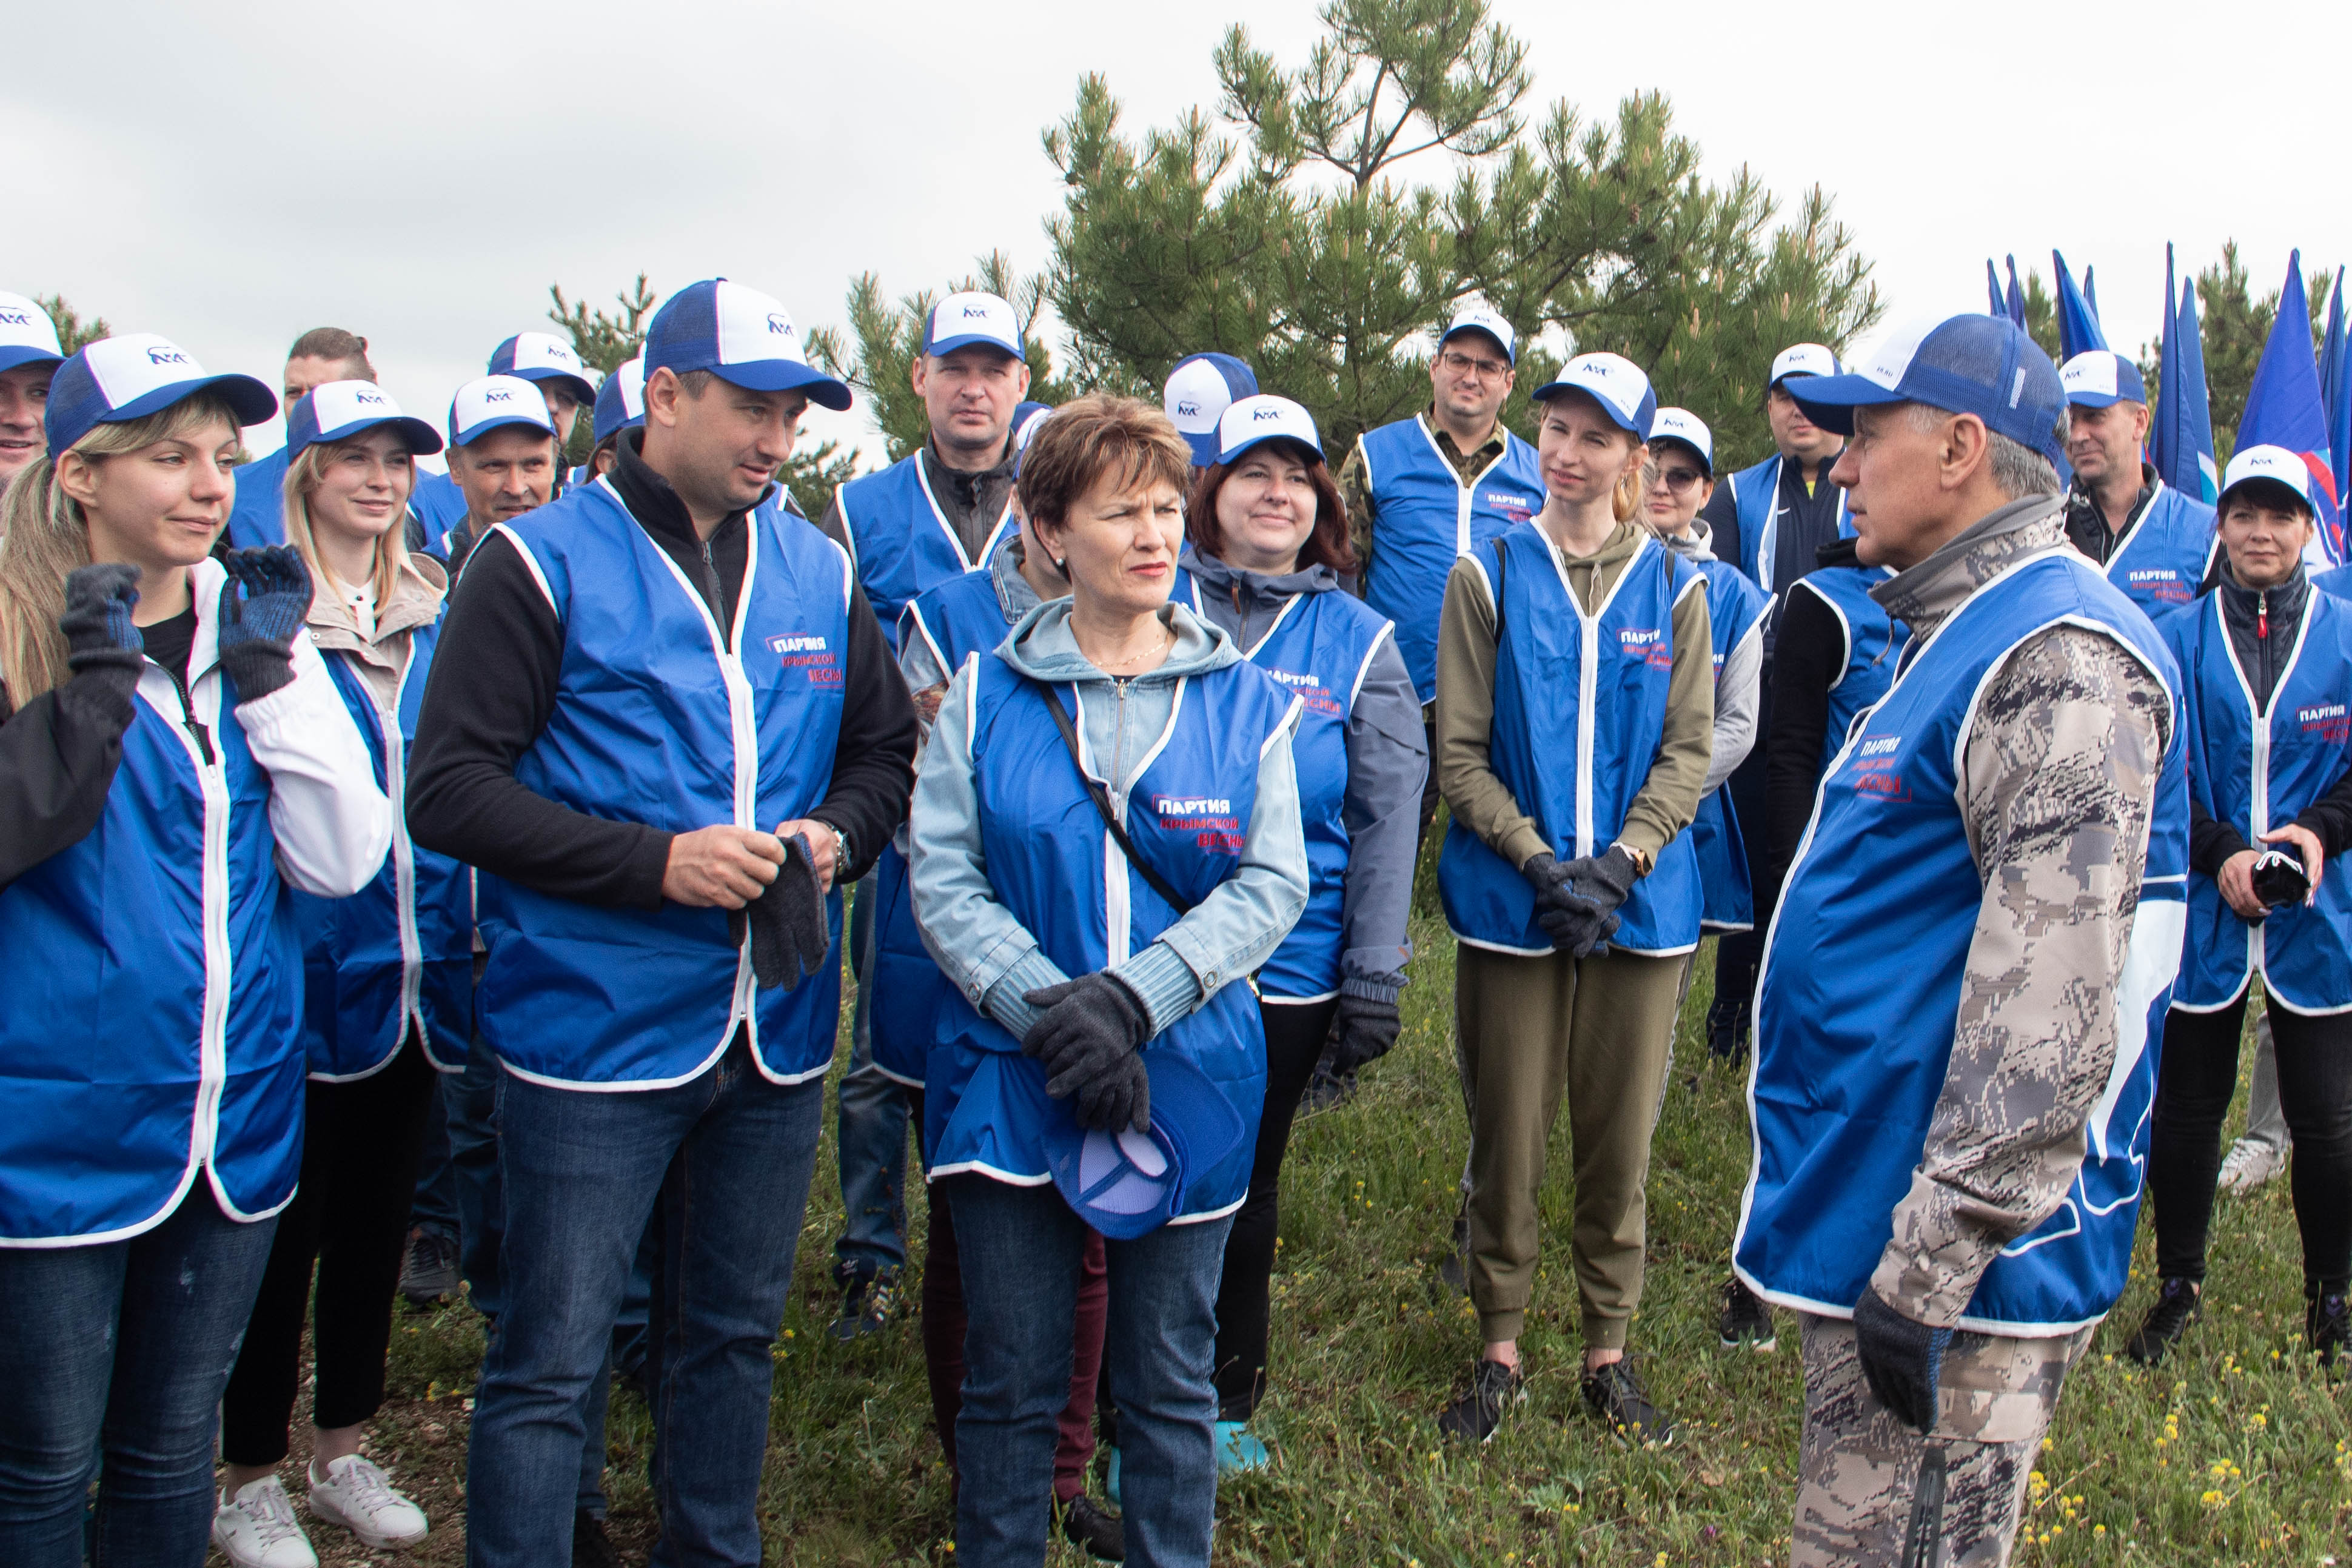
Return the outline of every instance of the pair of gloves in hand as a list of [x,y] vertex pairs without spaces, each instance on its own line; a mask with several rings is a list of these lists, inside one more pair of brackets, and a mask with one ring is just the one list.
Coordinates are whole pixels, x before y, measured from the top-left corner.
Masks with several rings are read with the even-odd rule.
[[[292,645],[306,621],[312,598],[312,581],[299,552],[290,546],[231,551],[222,559],[229,576],[223,585],[216,617],[217,659],[239,702],[256,701],[292,681]],[[58,623],[68,644],[68,666],[77,674],[100,670],[129,679],[122,696],[127,700],[144,662],[144,641],[132,619],[142,572],[134,565],[109,563],[78,568],[66,580],[66,609]]]
[[1616,845],[1603,854],[1560,862],[1549,852],[1536,854],[1522,868],[1522,874],[1535,889],[1538,921],[1552,941],[1555,950],[1580,959],[1588,956],[1620,928],[1617,913],[1639,874],[1631,854]]
[[1118,977],[1105,970],[1025,993],[1024,1001],[1038,1013],[1023,1039],[1023,1052],[1044,1066],[1050,1097],[1073,1100],[1073,1115],[1081,1127],[1108,1132],[1125,1127],[1142,1133],[1150,1129],[1150,1082],[1139,1051],[1152,1031],[1149,1013],[1139,994]]

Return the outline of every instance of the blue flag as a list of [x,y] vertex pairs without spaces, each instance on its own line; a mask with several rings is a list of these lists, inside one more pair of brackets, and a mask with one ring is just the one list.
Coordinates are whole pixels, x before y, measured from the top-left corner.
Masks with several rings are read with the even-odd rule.
[[2006,298],[2007,312],[2013,323],[2021,330],[2025,328],[2027,316],[2024,293],[2020,285],[2015,267],[2014,256],[2007,257],[2008,281]]
[[2211,503],[2218,496],[2218,473],[2211,431],[2209,397],[2193,283],[2181,283],[2175,310],[2173,247],[2168,243],[2165,328],[2160,344],[2159,400],[2151,432],[2151,459],[2163,481],[2183,494]]
[[2056,281],[2058,317],[2062,349],[2062,363],[2087,351],[2109,348],[2095,314],[2075,285],[2062,255],[2053,248],[2053,255]]
[[2092,318],[2095,322],[2100,315],[2095,283],[2095,268],[2086,266],[2083,283],[2084,290]]
[[2347,352],[2343,297],[2346,271],[2341,266],[2330,291],[2328,321],[2319,370],[2336,495],[2341,505],[2347,495],[2347,480],[2352,480],[2352,352]]
[[2009,312],[1994,262],[1988,257],[1987,272],[1990,309],[1989,314],[1997,317],[2006,317]]
[[2293,253],[2272,331],[2252,377],[2234,440],[2239,448],[2259,444],[2273,445],[2300,456],[2314,478],[2322,542],[2331,561],[2340,564],[2346,560],[2325,401],[2312,348],[2309,308],[2298,250]]

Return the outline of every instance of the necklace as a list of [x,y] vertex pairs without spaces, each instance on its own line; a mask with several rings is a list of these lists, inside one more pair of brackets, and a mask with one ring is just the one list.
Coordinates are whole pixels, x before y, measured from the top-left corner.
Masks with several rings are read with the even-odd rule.
[[1163,626],[1161,641],[1156,646],[1117,660],[1091,660],[1107,674],[1124,669],[1141,663],[1157,656],[1162,656],[1173,646],[1174,637],[1173,632]]

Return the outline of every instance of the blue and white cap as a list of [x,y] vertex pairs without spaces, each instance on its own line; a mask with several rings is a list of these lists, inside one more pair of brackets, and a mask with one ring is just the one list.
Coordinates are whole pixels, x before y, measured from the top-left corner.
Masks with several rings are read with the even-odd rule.
[[440,453],[444,445],[441,435],[425,420],[404,415],[391,395],[372,381],[351,379],[320,384],[299,398],[288,411],[286,455],[289,462],[310,446],[344,440],[383,425],[395,426],[411,455]]
[[1492,337],[1502,349],[1510,363],[1516,366],[1516,335],[1513,328],[1500,314],[1484,304],[1472,304],[1465,307],[1454,315],[1439,339],[1439,347],[1464,331],[1478,331]]
[[1025,350],[1013,306],[1000,296],[982,291],[959,291],[949,294],[933,307],[927,318],[922,351],[928,356],[941,356],[964,347],[977,345],[995,348],[1025,363]]
[[2025,331],[2004,316],[1974,313],[1914,320],[1888,332],[1848,374],[1807,379],[1790,392],[1812,423],[1839,435],[1853,434],[1853,407],[1914,402],[1980,418],[1988,428],[2056,461],[2061,458],[2057,430],[2067,399],[2057,368]]
[[0,290],[0,373],[33,363],[59,363],[65,356],[53,322],[46,310],[30,299]]
[[1710,428],[1692,412],[1679,407],[1664,407],[1656,411],[1650,437],[1651,442],[1672,440],[1686,446],[1698,456],[1707,476],[1713,477],[1712,437]]
[[2260,481],[2284,486],[2294,495],[2305,510],[2316,514],[2317,509],[2314,492],[2315,478],[2302,456],[2275,445],[2259,444],[2237,449],[2226,468],[2219,501],[2223,503],[2239,486]]
[[1613,353],[1599,352],[1578,356],[1559,372],[1558,378],[1535,391],[1534,402],[1544,403],[1568,390],[1582,391],[1594,398],[1612,421],[1645,442],[1649,437],[1658,407],[1654,391],[1644,371],[1629,360]]
[[1270,440],[1286,440],[1306,447],[1320,460],[1323,451],[1316,424],[1308,411],[1297,401],[1273,395],[1258,395],[1239,399],[1227,409],[1219,421],[1216,463],[1229,466],[1254,447]]
[[1150,1126],[1148,1134],[1123,1126],[1112,1132],[1081,1129],[1059,1108],[1045,1113],[1043,1140],[1047,1164],[1061,1194],[1076,1215],[1101,1235],[1113,1239],[1134,1239],[1163,1226],[1180,1210],[1191,1173],[1213,1170],[1241,1145],[1243,1121],[1221,1091],[1198,1067],[1174,1050],[1144,1052],[1150,1089]]
[[2145,382],[2136,364],[2110,350],[2094,349],[2074,355],[2062,367],[2061,377],[2068,405],[2092,408],[2106,407],[2121,401],[2147,403]]
[[1258,385],[1250,365],[1234,355],[1219,353],[1198,353],[1178,361],[1163,387],[1163,411],[1192,447],[1195,467],[1206,467],[1216,461],[1219,423],[1226,410],[1237,400],[1257,395]]
[[678,374],[706,369],[733,385],[760,392],[800,391],[825,408],[845,412],[852,405],[849,388],[809,365],[789,312],[772,297],[721,278],[698,281],[674,294],[653,318],[641,360],[648,382],[655,372],[666,368]]
[[1839,375],[1843,370],[1833,352],[1826,345],[1806,342],[1785,347],[1772,361],[1767,388],[1778,388],[1790,377],[1815,376],[1823,377]]
[[598,392],[593,411],[592,443],[599,446],[622,430],[641,427],[645,421],[645,373],[643,358],[632,358],[607,375]]
[[47,447],[53,456],[68,450],[99,424],[131,421],[163,410],[199,392],[212,391],[226,399],[240,426],[261,425],[278,410],[277,394],[257,378],[237,374],[208,374],[194,358],[168,340],[154,334],[132,333],[95,342],[63,362],[51,382],[44,422]]
[[494,429],[510,426],[529,426],[552,437],[555,432],[542,395],[533,383],[510,375],[488,375],[463,384],[453,398],[448,418],[448,444],[453,447],[466,446]]
[[593,404],[597,389],[588,369],[571,344],[549,332],[528,331],[508,338],[498,346],[488,363],[487,374],[514,376],[537,384],[554,384],[583,406]]

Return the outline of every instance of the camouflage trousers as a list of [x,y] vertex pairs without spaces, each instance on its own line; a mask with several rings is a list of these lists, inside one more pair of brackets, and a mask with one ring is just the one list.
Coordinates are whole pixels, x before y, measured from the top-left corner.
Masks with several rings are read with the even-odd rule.
[[1854,1329],[1845,1321],[1800,1313],[1805,1385],[1805,1413],[1792,1550],[1794,1568],[1887,1564],[1898,1568],[1999,1568],[2008,1563],[2030,1477],[2068,1371],[2091,1340],[2091,1329],[2055,1338],[2021,1339],[1957,1333],[1940,1368],[1937,1426],[1925,1436],[1899,1421],[1872,1394],[1856,1352]]

